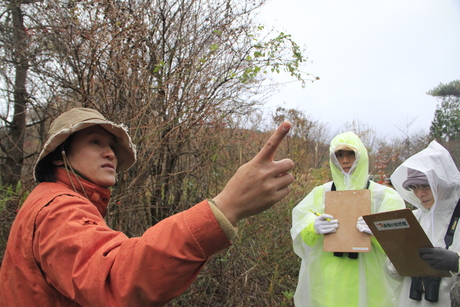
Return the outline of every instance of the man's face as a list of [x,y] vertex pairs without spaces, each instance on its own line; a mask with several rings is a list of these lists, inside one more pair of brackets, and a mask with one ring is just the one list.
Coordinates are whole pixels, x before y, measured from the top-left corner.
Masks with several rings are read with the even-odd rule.
[[338,160],[338,161],[344,172],[348,174],[350,170],[356,159],[354,151],[342,150],[338,150],[335,154]]
[[113,186],[116,181],[117,158],[115,152],[115,147],[116,141],[114,136],[102,127],[97,125],[76,132],[72,140],[67,156],[70,164],[74,169],[78,173],[88,180],[100,186],[107,188]]

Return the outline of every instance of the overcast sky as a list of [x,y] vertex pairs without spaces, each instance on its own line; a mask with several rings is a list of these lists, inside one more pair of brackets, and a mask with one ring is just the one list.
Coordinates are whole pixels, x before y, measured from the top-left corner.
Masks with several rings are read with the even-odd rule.
[[[306,87],[302,89],[299,83],[291,83],[283,87],[280,92],[270,98],[266,106],[273,110],[278,106],[298,109],[331,127],[331,132],[336,132],[345,124],[357,120],[375,130],[378,136],[390,138],[403,135],[398,128],[406,129],[408,123],[413,122],[409,129],[410,134],[421,130],[428,132],[438,100],[425,93],[440,84],[460,79],[460,0],[270,0],[261,12],[259,22],[290,34],[304,50],[309,62],[303,70],[319,76],[320,80],[313,83],[307,82]],[[285,76],[278,76],[278,81],[286,81]]]

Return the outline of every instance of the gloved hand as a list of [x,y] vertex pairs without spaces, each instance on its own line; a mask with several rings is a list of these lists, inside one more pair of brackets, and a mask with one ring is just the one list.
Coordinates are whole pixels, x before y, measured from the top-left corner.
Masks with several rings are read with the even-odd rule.
[[356,228],[361,232],[367,233],[368,234],[373,235],[372,231],[370,229],[364,220],[362,216],[358,218]]
[[403,280],[403,277],[401,277],[392,263],[389,259],[388,257],[386,260],[386,269],[389,276],[396,280],[401,281]]
[[451,271],[456,273],[459,269],[459,257],[457,253],[440,247],[436,247],[432,248],[419,248],[418,250],[420,257],[424,260],[433,268],[437,270],[442,270]]
[[337,219],[333,219],[333,216],[327,214],[323,214],[319,216],[315,220],[314,224],[314,228],[317,234],[325,234],[334,233],[338,227],[338,221]]

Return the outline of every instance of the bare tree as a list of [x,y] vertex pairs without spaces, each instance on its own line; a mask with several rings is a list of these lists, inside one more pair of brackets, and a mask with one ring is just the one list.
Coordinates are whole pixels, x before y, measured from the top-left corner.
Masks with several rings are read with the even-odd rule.
[[284,33],[268,32],[254,24],[253,17],[266,0],[254,1],[183,0],[177,1],[158,0],[138,1],[51,1],[35,2],[27,11],[28,21],[25,30],[33,40],[28,46],[34,55],[29,58],[29,84],[33,90],[29,97],[28,119],[34,129],[30,129],[29,166],[33,164],[36,153],[46,137],[43,132],[51,120],[61,112],[73,106],[81,106],[95,108],[114,121],[126,123],[138,147],[139,163],[128,172],[120,174],[111,211],[111,224],[117,227],[132,227],[128,233],[135,234],[141,232],[143,228],[199,200],[213,195],[228,178],[224,176],[201,178],[204,171],[226,174],[225,169],[236,170],[232,159],[219,160],[227,146],[237,134],[238,127],[232,124],[238,122],[238,117],[250,115],[262,101],[258,99],[268,90],[259,86],[269,72],[285,69],[295,78],[302,79],[298,69],[300,62],[304,61],[302,54],[290,36]]
[[16,1],[3,1],[2,4],[3,13],[1,17],[0,26],[1,39],[0,40],[2,56],[3,97],[5,101],[0,117],[2,121],[1,141],[2,153],[0,163],[0,183],[7,186],[9,185],[16,186],[19,180],[23,164],[24,154],[23,148],[26,123],[26,113],[28,102],[28,95],[26,86],[30,55],[29,48],[30,41],[24,23],[24,14],[21,6],[32,3],[29,1]]

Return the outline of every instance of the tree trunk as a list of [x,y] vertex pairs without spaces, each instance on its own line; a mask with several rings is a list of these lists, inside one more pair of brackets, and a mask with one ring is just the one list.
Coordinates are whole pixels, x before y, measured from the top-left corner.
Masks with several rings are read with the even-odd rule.
[[23,146],[24,142],[24,135],[26,124],[27,94],[26,85],[27,73],[29,66],[26,50],[27,50],[27,36],[23,21],[23,15],[21,10],[20,3],[11,0],[10,5],[13,21],[13,60],[15,69],[14,92],[14,112],[9,131],[10,133],[7,139],[5,168],[2,171],[3,184],[11,185],[15,186],[20,179],[24,156]]

